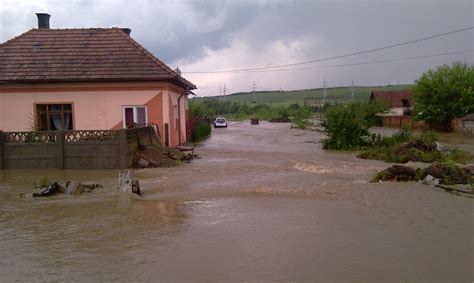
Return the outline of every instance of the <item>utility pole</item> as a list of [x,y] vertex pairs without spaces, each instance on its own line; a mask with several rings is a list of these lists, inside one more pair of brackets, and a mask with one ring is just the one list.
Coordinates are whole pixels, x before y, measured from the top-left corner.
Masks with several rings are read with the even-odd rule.
[[323,85],[323,93],[324,101],[324,105],[326,105],[327,101],[327,91],[326,87],[327,83],[326,79],[324,76]]
[[253,93],[252,98],[253,102],[256,102],[256,95],[255,90],[256,92],[256,85],[254,80],[253,85]]
[[225,97],[226,94],[226,87],[224,83],[223,93]]
[[351,89],[351,99],[353,103],[354,101],[354,95],[355,97],[354,88],[354,83],[352,80]]

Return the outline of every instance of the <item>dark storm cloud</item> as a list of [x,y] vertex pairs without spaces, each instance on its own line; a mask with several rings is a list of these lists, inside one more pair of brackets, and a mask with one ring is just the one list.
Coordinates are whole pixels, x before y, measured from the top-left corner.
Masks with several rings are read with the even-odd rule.
[[[251,1],[232,0],[226,1],[149,1],[145,0],[127,1],[97,1],[87,0],[65,1],[16,1],[2,0],[0,7],[0,43],[36,26],[35,12],[47,12],[52,15],[51,22],[52,28],[81,27],[131,27],[132,37],[173,68],[179,65],[181,69],[194,70],[245,68],[279,64],[283,62],[296,62],[348,53],[441,33],[474,25],[474,5],[471,0],[439,1],[320,1],[298,0],[267,1],[263,0]],[[471,54],[436,58],[414,62],[401,62],[360,67],[319,70],[287,73],[283,76],[277,74],[239,75],[216,78],[218,85],[226,81],[235,85],[257,79],[270,88],[278,78],[284,78],[289,87],[319,87],[323,77],[327,77],[330,81],[347,83],[353,80],[362,84],[373,84],[397,81],[402,82],[413,82],[423,71],[441,64],[456,61],[474,62]],[[334,64],[431,54],[461,50],[474,49],[474,32],[471,31],[384,51],[328,62]],[[232,57],[243,50],[245,48],[245,59]],[[198,85],[202,77],[192,76]]]
[[[152,36],[147,38],[146,33],[150,33],[146,29],[137,31],[139,35],[143,35],[145,45],[150,46],[151,50],[156,52],[161,57],[169,62],[180,60],[184,62],[191,62],[201,57],[206,49],[217,50],[224,48],[229,47],[232,42],[232,38],[237,31],[246,27],[249,21],[258,14],[251,4],[240,2],[231,3],[226,5],[212,2],[203,2],[189,1],[189,13],[185,13],[177,16],[181,19],[177,24],[180,28],[169,30],[168,39],[163,41],[159,36]],[[151,30],[159,31],[160,27],[152,25]]]

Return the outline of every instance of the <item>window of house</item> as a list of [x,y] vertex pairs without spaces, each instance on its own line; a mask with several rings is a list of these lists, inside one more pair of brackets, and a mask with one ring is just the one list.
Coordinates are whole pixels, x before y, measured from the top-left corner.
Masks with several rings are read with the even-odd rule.
[[143,126],[147,124],[148,122],[147,107],[145,106],[123,106],[123,127],[125,128],[129,128],[137,126]]
[[405,116],[409,116],[411,115],[410,104],[408,100],[406,99],[402,99],[403,115]]
[[73,119],[72,104],[36,104],[36,129],[40,131],[68,130],[73,130]]

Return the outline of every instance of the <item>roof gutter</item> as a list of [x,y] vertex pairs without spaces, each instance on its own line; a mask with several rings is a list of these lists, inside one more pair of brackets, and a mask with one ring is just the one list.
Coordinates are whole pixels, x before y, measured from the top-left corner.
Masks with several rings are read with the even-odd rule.
[[179,96],[178,101],[178,120],[179,126],[178,124],[179,134],[179,143],[180,147],[182,145],[181,124],[181,100],[183,97],[188,95],[191,94],[195,96],[197,95],[193,92],[192,92],[190,87],[189,86],[184,89],[183,93]]
[[181,123],[182,125],[181,112],[181,100],[183,96],[187,95],[190,90],[190,88],[188,87],[186,87],[181,95],[179,96],[178,101],[178,125],[179,135],[178,133],[179,139],[179,146],[183,145],[182,144],[182,130]]

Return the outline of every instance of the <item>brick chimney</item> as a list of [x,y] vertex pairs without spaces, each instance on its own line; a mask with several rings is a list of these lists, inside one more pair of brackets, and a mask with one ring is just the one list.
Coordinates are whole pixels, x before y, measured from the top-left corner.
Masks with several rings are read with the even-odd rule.
[[127,34],[129,36],[130,36],[131,30],[130,28],[121,28],[121,30]]
[[41,29],[50,29],[50,24],[49,19],[50,21],[50,15],[46,13],[36,13],[38,20],[38,28]]

